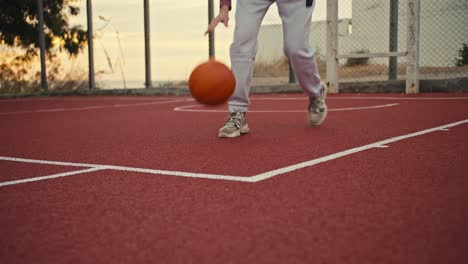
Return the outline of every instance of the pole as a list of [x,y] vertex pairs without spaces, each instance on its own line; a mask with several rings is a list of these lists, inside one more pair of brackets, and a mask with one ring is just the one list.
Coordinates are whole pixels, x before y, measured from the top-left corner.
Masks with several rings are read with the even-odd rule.
[[[209,33],[209,58],[211,59],[215,57],[214,36],[214,31],[210,32]],[[208,25],[213,20],[214,16],[214,2],[213,0],[209,0],[208,3]]]
[[327,56],[327,70],[328,92],[331,93],[338,93],[339,89],[339,67],[337,55],[338,55],[338,0],[327,0]]
[[38,21],[39,43],[40,52],[41,74],[41,86],[42,90],[46,91],[48,88],[47,79],[45,53],[46,53],[45,46],[44,24],[43,7],[43,0],[37,0],[37,5],[38,11],[37,9]]
[[95,83],[94,64],[94,60],[93,39],[93,27],[92,8],[92,4],[91,0],[87,0],[87,13],[88,43],[88,50],[89,82],[89,89],[95,89]]
[[[389,48],[389,52],[398,52],[398,21],[399,13],[398,15],[399,9],[399,0],[391,0],[390,5],[390,25]],[[389,57],[389,80],[396,80],[398,72],[398,57]]]
[[151,56],[150,35],[150,15],[149,0],[144,0],[144,19],[145,41],[145,87],[147,88],[151,88],[152,86],[151,73]]
[[407,63],[406,86],[406,93],[419,93],[419,79],[420,40],[420,0],[408,0],[408,21],[407,44],[407,48],[408,52]]

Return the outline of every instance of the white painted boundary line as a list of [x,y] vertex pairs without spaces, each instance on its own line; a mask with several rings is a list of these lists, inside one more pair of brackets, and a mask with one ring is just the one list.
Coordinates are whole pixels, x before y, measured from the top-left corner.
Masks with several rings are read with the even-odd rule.
[[0,103],[10,103],[35,102],[52,102],[61,101],[66,102],[95,101],[99,102],[106,101],[158,101],[180,99],[189,99],[190,96],[144,96],[137,95],[129,96],[115,96],[113,95],[102,97],[99,95],[95,96],[83,96],[71,97],[65,96],[61,97],[59,96],[55,97],[37,98],[27,98],[5,99],[0,99]]
[[[64,162],[43,160],[27,159],[7,157],[0,156],[0,160],[7,161],[19,162],[39,164],[54,165],[63,166],[84,167],[88,167],[93,169],[104,170],[112,170],[134,172],[163,175],[175,176],[182,177],[201,178],[208,179],[227,180],[243,182],[250,182],[252,181],[251,177],[234,176],[224,175],[211,174],[199,173],[187,172],[175,171],[163,170],[140,168],[131,167],[108,165],[91,164],[81,163]],[[3,183],[0,183],[1,187]]]
[[[399,105],[399,103],[394,103],[392,104],[388,104],[372,106],[362,107],[357,107],[328,109],[328,111],[351,111],[355,110],[374,109],[390,107]],[[200,107],[203,105],[190,105],[188,106],[177,107],[173,109],[174,111],[189,112],[228,112],[228,110],[220,110],[198,109],[190,109],[196,107]],[[307,112],[307,110],[249,110],[249,113],[286,113]]]
[[[373,97],[347,96],[327,96],[326,100],[349,100],[347,99],[356,100],[424,100],[422,101],[429,100],[468,100],[468,96],[464,97]],[[306,96],[302,97],[253,97],[249,99],[253,100],[307,100]]]
[[74,175],[79,174],[89,173],[90,172],[102,170],[102,168],[96,167],[94,168],[90,168],[83,170],[74,171],[62,173],[46,176],[37,177],[11,181],[4,182],[0,182],[0,187],[19,184],[24,183],[38,181],[50,179],[57,178],[65,177]]
[[[41,164],[82,167],[90,167],[90,169],[75,172],[74,174],[85,173],[100,170],[112,170],[138,172],[142,173],[164,175],[183,177],[236,181],[241,182],[250,182],[252,183],[262,181],[276,176],[319,164],[356,153],[375,148],[379,148],[383,146],[388,146],[388,144],[410,138],[419,136],[438,131],[444,131],[450,128],[468,123],[468,119],[424,130],[417,132],[399,136],[354,148],[339,152],[323,157],[303,162],[293,165],[270,171],[253,176],[248,177],[210,174],[187,172],[174,171],[150,169],[129,167],[108,165],[89,164],[40,160],[5,157],[0,156],[0,160]],[[34,179],[45,179],[63,177],[73,175],[65,173],[66,175],[59,174],[47,176],[20,180],[16,181],[0,183],[0,186],[12,185],[17,184],[34,181]]]
[[103,167],[103,165],[92,164],[80,163],[63,162],[57,161],[37,160],[35,159],[26,159],[20,158],[6,157],[0,156],[0,160],[7,161],[17,162],[30,163],[38,164],[53,165],[59,166],[80,167],[86,167],[90,168]]
[[370,144],[354,148],[344,151],[333,154],[320,158],[296,164],[291,166],[285,167],[260,174],[253,176],[256,182],[271,178],[278,175],[288,173],[300,169],[312,166],[321,163],[356,153],[364,151],[369,149],[376,148],[383,146],[387,146],[388,144],[410,138],[419,136],[452,127],[468,123],[468,119],[461,121],[437,127],[428,129],[413,133],[399,136]]
[[185,102],[193,101],[193,99],[179,99],[175,100],[163,101],[161,100],[149,102],[123,104],[101,105],[81,107],[69,108],[64,108],[44,109],[32,110],[28,111],[6,112],[0,113],[0,115],[12,115],[16,114],[35,113],[48,113],[55,112],[78,111],[82,111],[98,109],[111,108],[129,107],[134,106],[157,105],[161,104],[165,104]]

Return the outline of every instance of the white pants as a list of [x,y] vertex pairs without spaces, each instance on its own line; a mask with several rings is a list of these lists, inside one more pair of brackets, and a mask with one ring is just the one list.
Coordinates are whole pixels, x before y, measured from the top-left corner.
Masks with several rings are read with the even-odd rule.
[[319,74],[315,56],[315,50],[309,46],[309,38],[312,14],[315,6],[315,0],[311,6],[306,7],[306,2],[311,2],[313,1],[299,0],[237,0],[236,15],[236,25],[234,35],[234,39],[230,49],[231,67],[236,79],[236,87],[234,92],[229,101],[229,111],[247,112],[249,105],[249,98],[250,88],[253,71],[253,65],[257,50],[257,38],[260,26],[263,19],[271,4],[276,1],[283,26],[284,52],[289,60],[294,71],[298,82],[305,94],[311,97],[319,96],[321,87]]

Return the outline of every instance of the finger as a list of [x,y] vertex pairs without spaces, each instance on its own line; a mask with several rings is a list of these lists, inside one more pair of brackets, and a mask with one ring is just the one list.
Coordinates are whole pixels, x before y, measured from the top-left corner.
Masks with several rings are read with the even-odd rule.
[[206,35],[214,30],[213,29],[210,25],[204,34],[205,35]]
[[215,20],[212,21],[208,27],[207,32],[206,30],[205,35],[208,34],[208,33],[213,31],[217,25],[219,21],[215,19]]
[[208,27],[204,34],[206,36],[209,32],[210,34],[211,30],[210,27]]

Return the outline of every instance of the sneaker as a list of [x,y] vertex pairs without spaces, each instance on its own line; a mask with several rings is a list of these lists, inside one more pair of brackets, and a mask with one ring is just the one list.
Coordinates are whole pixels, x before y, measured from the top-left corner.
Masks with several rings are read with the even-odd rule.
[[321,94],[319,97],[311,97],[309,101],[308,112],[308,118],[311,126],[318,126],[326,119],[327,115],[327,106],[325,101],[327,93],[326,87],[327,86],[322,83],[321,85],[322,89]]
[[242,134],[248,133],[249,132],[249,128],[246,120],[245,113],[237,112],[235,112],[230,114],[230,115],[225,122],[224,126],[223,127],[219,129],[219,133],[218,136],[222,138],[231,138],[238,137]]

